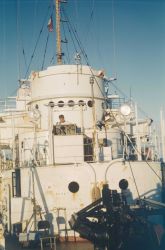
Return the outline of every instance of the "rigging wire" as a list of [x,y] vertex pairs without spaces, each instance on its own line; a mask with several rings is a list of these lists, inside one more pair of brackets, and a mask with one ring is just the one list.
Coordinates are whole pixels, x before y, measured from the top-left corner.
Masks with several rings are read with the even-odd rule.
[[68,20],[68,24],[70,25],[71,30],[73,33],[73,35],[76,40],[82,54],[83,55],[87,65],[89,68],[91,73],[94,78],[99,89],[103,97],[105,98],[105,94],[104,93],[101,89],[99,84],[94,74],[93,73],[92,69],[89,62],[88,57],[83,47],[80,39],[77,32],[76,28],[73,26],[72,26],[70,21],[69,18],[64,10],[63,8],[63,10],[64,14],[67,20]]
[[65,12],[63,7],[62,6],[61,10],[64,16],[67,21],[67,25],[70,36],[74,47],[75,52],[78,53],[78,52],[73,36],[71,30],[72,29],[71,26],[70,22]]
[[41,69],[42,71],[44,67],[45,60],[47,49],[49,38],[49,33],[48,31],[47,40],[46,38],[46,43],[44,53],[43,61]]
[[115,13],[114,4],[114,0],[112,0],[112,28],[113,36],[112,34],[113,48],[113,54],[114,68],[116,71],[116,39],[115,24]]
[[[87,65],[88,65],[91,72],[93,76],[94,77],[97,84],[102,95],[105,97],[105,95],[101,89],[98,83],[96,78],[93,74],[93,72],[90,65],[87,54],[86,53],[83,47],[80,39],[79,38],[77,31],[74,26],[72,26],[68,16],[67,15],[64,9],[63,8],[63,12],[66,18],[67,19],[70,26],[70,34],[72,30],[72,32],[78,44],[82,54],[83,54],[85,60]],[[114,62],[114,67],[116,67],[116,41],[115,36],[116,38],[115,31],[115,21],[114,4],[114,0],[112,0],[112,16],[113,22],[112,20],[113,26],[113,44]],[[128,99],[130,98],[122,91],[111,81],[111,83],[115,89],[125,97]],[[138,108],[139,110],[145,117],[150,118],[148,114],[138,105]],[[94,0],[93,1],[93,8],[91,14],[91,20],[92,20],[94,12]],[[74,41],[72,38],[72,42]],[[134,102],[133,99],[132,101]],[[76,51],[77,53],[77,50]]]
[[[129,100],[130,98],[130,97],[127,97],[129,96],[125,94],[127,93],[125,93],[114,84],[113,81],[110,81],[111,85],[124,97]],[[138,105],[138,109],[146,118],[150,118],[148,114]],[[132,97],[131,97],[131,100],[134,104],[135,102]]]
[[89,22],[87,26],[88,27],[86,37],[85,42],[86,44],[87,39],[89,36],[91,25],[92,22],[94,17],[94,12],[95,4],[95,0],[93,0],[92,3],[92,9],[90,15]]
[[137,193],[139,199],[140,201],[140,196],[138,188],[136,181],[135,175],[134,175],[132,167],[130,161],[128,161],[130,168],[133,179]]
[[18,79],[20,79],[21,72],[20,67],[20,58],[19,51],[19,47],[18,43],[19,45],[18,41],[20,40],[19,33],[19,23],[20,9],[20,4],[19,0],[17,0],[17,5],[16,10],[17,14],[16,12],[17,17],[16,21],[17,33],[17,58],[18,72]]
[[[32,63],[33,56],[34,58],[34,53],[36,49],[35,47],[32,57],[31,55],[31,58],[30,62],[27,69],[27,67],[27,62],[25,50],[23,46],[23,38],[22,33],[20,27],[18,27],[20,20],[20,0],[17,0],[17,25],[18,35],[20,39],[19,38],[22,48],[22,52],[24,60],[25,66],[26,66],[27,70],[25,76],[26,79],[31,63]],[[50,0],[50,5],[48,6],[47,15],[46,13],[43,23],[44,25],[46,20],[50,7],[51,9],[51,4],[53,1],[54,0]],[[12,96],[16,94],[18,89],[18,86],[14,91],[13,90],[9,96]],[[21,70],[20,63],[20,59],[18,60],[19,62],[19,80],[20,78]],[[39,35],[40,37],[40,34]],[[37,45],[37,42],[36,43]]]
[[[49,30],[48,33],[46,41],[44,53],[42,66],[41,69],[42,70],[43,70],[46,56],[47,49],[48,47],[48,43],[50,35],[49,36],[50,32]],[[51,13],[50,17],[52,20],[53,13]],[[54,7],[53,8],[54,10]]]
[[[126,137],[130,143],[132,147],[137,153],[137,154],[141,154],[142,153],[138,151],[137,147],[134,146],[132,141],[131,140],[128,134],[125,132],[116,119],[116,118],[110,108],[110,112],[115,121],[115,122],[117,126],[120,130]],[[144,161],[152,171],[158,178],[162,183],[162,179],[160,177],[153,168],[148,162],[149,161],[145,160]]]
[[[66,36],[65,26],[64,23],[66,21],[61,20],[63,33],[64,35],[64,43],[66,44],[67,58],[68,63],[70,63],[70,56],[68,46],[68,40]],[[61,15],[62,17],[62,13],[61,11]]]
[[54,63],[55,55],[56,54],[54,54],[51,59],[50,61],[50,65],[52,65]]
[[[86,60],[87,65],[89,66],[89,64],[87,56],[81,44],[81,42],[79,38],[75,27],[72,25],[71,24],[70,20],[66,13],[64,9],[63,8],[63,12],[65,16],[68,21],[68,23],[70,26],[70,30],[71,30],[76,41],[80,49],[82,54]],[[77,50],[76,51],[77,53]]]
[[32,55],[30,59],[30,61],[25,75],[25,79],[27,77],[31,64],[34,57],[34,55],[36,51],[40,38],[43,31],[43,29],[48,18],[48,14],[50,9],[50,4],[48,8],[48,9],[43,21],[42,26],[37,39],[36,42]]
[[79,19],[78,16],[79,18],[78,9],[77,0],[74,0],[75,10],[75,15],[76,19],[77,19],[75,23],[76,23],[77,29],[79,25],[78,23]]

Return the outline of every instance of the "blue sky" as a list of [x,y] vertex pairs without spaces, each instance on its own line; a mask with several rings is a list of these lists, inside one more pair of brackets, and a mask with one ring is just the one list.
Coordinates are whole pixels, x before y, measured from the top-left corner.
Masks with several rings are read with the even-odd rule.
[[[130,88],[133,97],[146,113],[155,120],[159,120],[160,107],[165,105],[165,20],[165,0],[68,0],[68,3],[64,5],[67,14],[72,22],[75,26],[88,57],[90,64],[97,69],[104,69],[108,77],[116,73],[118,79],[115,84],[119,88],[129,96]],[[30,70],[40,70],[42,65],[46,41],[48,33],[46,25],[53,9],[48,9],[51,0],[0,0],[0,24],[1,28],[0,43],[0,85],[1,89],[0,93],[0,97],[13,95],[18,85],[18,79],[24,77],[28,65],[44,19],[46,20],[36,51]],[[50,33],[45,62],[44,67],[48,66],[56,50],[55,43],[55,33]],[[66,37],[68,40],[68,49],[71,63],[73,61],[75,51],[65,23]],[[67,56],[67,51],[65,45],[63,49]],[[23,56],[23,48],[25,56]],[[65,61],[68,61],[66,56]]]

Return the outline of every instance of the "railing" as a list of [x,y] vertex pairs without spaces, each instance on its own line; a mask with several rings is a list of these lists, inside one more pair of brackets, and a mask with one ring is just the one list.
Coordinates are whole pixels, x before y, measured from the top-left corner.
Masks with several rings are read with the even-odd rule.
[[[106,161],[113,159],[124,157],[130,160],[137,160],[136,143],[136,138],[130,136],[130,140],[127,139],[125,146],[124,141],[119,133],[107,132],[106,135],[104,131],[100,133],[102,133],[102,138],[99,139],[94,143],[92,136],[89,137],[82,134],[61,135],[54,135],[53,139],[54,151],[54,161],[50,163],[50,151],[48,145],[47,137],[39,138],[37,139],[42,141],[35,141],[36,145],[34,150],[34,144],[33,142],[34,138],[28,138],[30,143],[26,143],[20,152],[20,158],[13,161],[12,159],[4,159],[4,157],[0,157],[0,166],[1,170],[8,170],[13,168],[24,167],[29,167],[33,165],[40,167],[51,165],[62,164],[67,164],[83,162]],[[160,160],[152,157],[155,151],[153,144],[147,143],[148,144],[141,143],[141,148],[142,160]]]
[[6,170],[14,169],[13,168],[14,165],[12,160],[8,160],[4,161],[1,159],[0,160],[0,167],[1,171]]
[[7,111],[15,110],[16,108],[16,97],[12,97],[10,98],[0,99],[0,113],[9,112]]

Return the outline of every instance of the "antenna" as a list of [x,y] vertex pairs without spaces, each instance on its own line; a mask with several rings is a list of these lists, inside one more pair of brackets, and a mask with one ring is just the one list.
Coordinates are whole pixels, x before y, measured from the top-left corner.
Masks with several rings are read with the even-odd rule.
[[59,0],[55,0],[56,2],[56,44],[57,54],[56,52],[57,58],[57,64],[60,65],[62,64],[62,57],[63,55],[61,47],[61,37],[60,22],[61,21],[60,18],[60,3],[64,3],[67,1]]

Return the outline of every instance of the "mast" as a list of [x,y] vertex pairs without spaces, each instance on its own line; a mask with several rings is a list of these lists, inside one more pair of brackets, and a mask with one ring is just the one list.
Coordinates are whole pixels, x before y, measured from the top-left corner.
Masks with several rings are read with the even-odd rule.
[[62,58],[61,43],[61,38],[60,23],[60,0],[55,0],[56,2],[56,46],[57,54],[56,52],[57,58],[57,64],[60,65],[62,64]]

